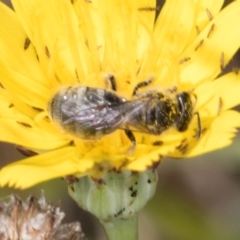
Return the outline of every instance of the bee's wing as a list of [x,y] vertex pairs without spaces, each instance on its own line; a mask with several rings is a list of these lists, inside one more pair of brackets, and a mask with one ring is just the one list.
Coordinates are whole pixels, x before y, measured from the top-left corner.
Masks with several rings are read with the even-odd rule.
[[123,102],[115,104],[109,105],[105,105],[86,107],[84,108],[80,105],[75,102],[68,102],[67,105],[62,105],[62,114],[63,124],[77,124],[87,131],[93,130],[100,131],[105,134],[112,132],[119,128],[123,128],[127,129],[129,127],[125,126],[125,125],[132,115],[139,109],[141,104],[135,104],[135,102],[127,101],[128,102]]
[[149,106],[151,102],[151,99],[136,99],[138,100],[134,100],[127,103],[123,106],[125,117],[124,115],[124,119],[120,124],[118,128],[125,130],[128,130],[136,132],[147,133],[149,134],[149,128],[147,125],[146,121],[143,119],[147,113]]
[[151,100],[147,99],[138,99],[132,101],[132,109],[127,111],[126,114],[125,121],[121,124],[120,128],[124,130],[130,130],[135,132],[148,133],[149,133],[149,131],[144,120],[143,121],[142,117],[148,109],[149,104]]

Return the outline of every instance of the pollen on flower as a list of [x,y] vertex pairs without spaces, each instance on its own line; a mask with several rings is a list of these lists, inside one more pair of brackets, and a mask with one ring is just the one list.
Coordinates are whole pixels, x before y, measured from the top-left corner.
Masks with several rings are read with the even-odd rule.
[[[47,2],[39,0],[26,2],[22,0],[13,0],[15,12],[0,3],[0,17],[9,24],[0,26],[1,35],[0,40],[0,76],[1,80],[0,97],[0,140],[14,144],[39,154],[5,167],[0,171],[0,185],[8,184],[23,188],[57,177],[89,175],[95,179],[112,170],[119,171],[129,170],[136,171],[144,171],[160,161],[162,155],[181,159],[198,155],[230,145],[240,123],[240,113],[231,109],[240,103],[239,90],[240,86],[239,75],[233,72],[223,75],[222,71],[239,48],[240,36],[240,29],[236,22],[240,22],[239,12],[240,2],[235,1],[222,9],[222,3],[218,2],[213,6],[207,6],[203,0],[197,3],[172,3],[168,0],[161,10],[155,1],[132,1],[128,2],[110,1],[74,1],[52,0]],[[21,171],[28,173],[22,177]]]

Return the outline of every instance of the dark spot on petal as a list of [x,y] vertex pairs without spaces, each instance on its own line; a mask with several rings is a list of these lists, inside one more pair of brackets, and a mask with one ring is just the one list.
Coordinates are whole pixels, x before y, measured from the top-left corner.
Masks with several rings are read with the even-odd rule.
[[39,112],[45,111],[43,109],[32,106],[33,109]]
[[215,24],[212,24],[207,35],[207,38],[211,38],[210,37],[215,28]]
[[22,154],[27,157],[29,157],[34,156],[39,154],[35,152],[19,145],[16,145],[16,149]]
[[197,45],[195,48],[195,52],[196,51],[203,45],[204,41],[204,39],[202,39]]
[[144,7],[138,8],[138,11],[147,11],[145,12],[158,11],[160,8],[160,6],[154,7],[156,6],[152,7]]
[[29,38],[27,36],[24,43],[24,50],[27,50],[31,42]]
[[24,122],[21,122],[17,121],[17,123],[23,126],[28,128],[32,128],[33,127],[29,124]]
[[225,67],[224,53],[222,52],[220,56],[220,67],[221,71],[224,71]]
[[187,151],[189,146],[187,140],[188,139],[183,139],[180,144],[181,145],[176,146],[176,150],[177,150],[183,154],[185,154]]
[[207,8],[206,7],[206,12],[208,17],[210,21],[214,18],[213,17],[209,9]]
[[50,54],[49,50],[47,46],[45,46],[45,52],[48,58],[50,58]]
[[198,26],[196,26],[196,31],[198,36],[200,34],[200,30]]
[[182,64],[189,61],[190,60],[192,59],[189,57],[185,57],[179,60],[179,64]]
[[78,74],[77,69],[75,69],[75,74],[78,82],[80,83],[79,77]]
[[159,146],[163,145],[163,141],[159,141],[161,140],[157,141],[156,141],[151,144],[154,146]]
[[39,61],[39,57],[37,52],[35,48],[35,52],[36,56],[38,62]]

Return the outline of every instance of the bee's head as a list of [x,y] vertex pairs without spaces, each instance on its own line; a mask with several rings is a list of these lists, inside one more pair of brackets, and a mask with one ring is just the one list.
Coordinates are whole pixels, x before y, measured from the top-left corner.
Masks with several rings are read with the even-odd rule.
[[176,127],[178,130],[179,131],[183,131],[187,130],[189,124],[192,118],[193,114],[193,105],[192,103],[190,94],[186,92],[182,92],[178,94],[177,95],[177,103],[178,107],[179,115],[178,119],[176,123]]

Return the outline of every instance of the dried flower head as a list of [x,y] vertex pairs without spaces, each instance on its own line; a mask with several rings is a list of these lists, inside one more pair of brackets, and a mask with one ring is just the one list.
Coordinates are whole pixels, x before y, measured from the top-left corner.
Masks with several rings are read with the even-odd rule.
[[84,235],[82,231],[80,223],[76,222],[68,224],[60,224],[65,215],[64,213],[60,211],[59,207],[55,207],[47,203],[45,198],[42,193],[41,198],[37,199],[31,195],[25,202],[15,195],[11,195],[8,202],[0,201],[0,239],[3,240],[69,240],[83,240]]

